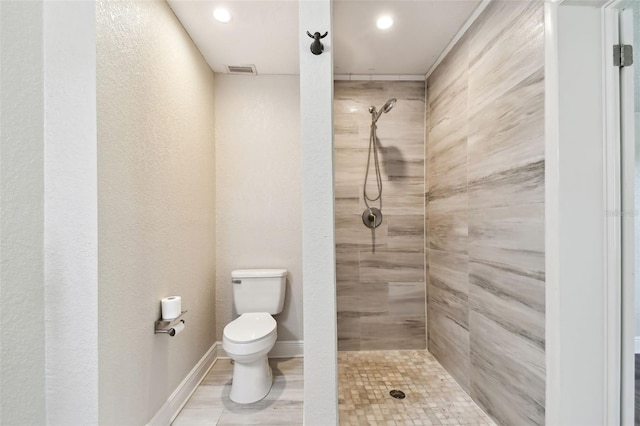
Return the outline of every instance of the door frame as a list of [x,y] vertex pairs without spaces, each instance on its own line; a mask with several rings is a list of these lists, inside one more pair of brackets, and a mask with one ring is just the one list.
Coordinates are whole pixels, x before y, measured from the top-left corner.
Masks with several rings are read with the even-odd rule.
[[[635,219],[636,215],[635,202],[636,185],[635,180],[635,147],[634,126],[635,122],[634,93],[634,65],[620,68],[618,73],[619,138],[621,157],[622,225],[622,254],[621,313],[621,368],[620,372],[621,398],[621,412],[623,424],[633,424],[635,409],[635,317],[636,313],[635,300]],[[623,8],[619,13],[618,29],[619,43],[633,43],[633,13],[631,9],[624,9],[625,2],[618,1],[612,7],[611,13],[618,13],[618,5]]]
[[633,132],[633,95],[629,96],[624,86],[633,87],[633,67],[618,68],[612,64],[612,45],[620,44],[621,38],[633,39],[631,11],[622,12],[626,0],[613,0],[605,5],[603,33],[605,53],[604,70],[605,114],[605,140],[608,163],[606,176],[607,212],[616,214],[607,214],[607,280],[608,306],[607,327],[609,339],[607,347],[607,368],[608,410],[613,421],[616,415],[621,424],[634,424],[635,374],[635,296],[635,143]]
[[611,58],[613,12],[621,1],[595,0],[591,2],[548,0],[545,4],[545,167],[546,275],[546,424],[629,424],[628,395],[629,382],[623,381],[622,370],[628,371],[627,347],[622,347],[623,317],[622,294],[628,295],[629,278],[622,275],[623,247],[621,228],[633,223],[633,216],[623,214],[621,173],[630,169],[621,163],[620,148],[618,87]]

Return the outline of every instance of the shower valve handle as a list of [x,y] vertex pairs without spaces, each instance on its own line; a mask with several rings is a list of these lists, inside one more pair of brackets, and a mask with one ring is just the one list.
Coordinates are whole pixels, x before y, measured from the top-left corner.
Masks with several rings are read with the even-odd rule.
[[362,219],[365,226],[372,229],[377,227],[381,224],[383,217],[382,212],[378,208],[372,207],[366,208],[362,215]]

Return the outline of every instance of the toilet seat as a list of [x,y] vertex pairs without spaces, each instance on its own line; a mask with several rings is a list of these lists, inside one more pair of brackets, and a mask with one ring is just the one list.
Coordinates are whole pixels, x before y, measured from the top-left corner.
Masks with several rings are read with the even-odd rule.
[[230,323],[225,326],[223,333],[223,348],[230,357],[250,356],[262,353],[266,354],[274,346],[277,336],[276,321],[267,313],[245,313]]
[[230,342],[239,344],[256,342],[267,337],[276,332],[276,322],[270,314],[266,313],[244,313],[236,319],[225,326],[223,333],[224,337]]

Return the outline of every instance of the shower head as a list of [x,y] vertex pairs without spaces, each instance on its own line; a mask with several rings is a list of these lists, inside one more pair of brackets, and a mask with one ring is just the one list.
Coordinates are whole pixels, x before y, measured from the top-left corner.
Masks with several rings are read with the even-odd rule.
[[392,98],[388,100],[387,101],[378,112],[374,106],[369,107],[369,111],[372,115],[372,119],[373,123],[377,122],[382,113],[387,113],[393,108],[397,101],[396,98]]
[[396,98],[391,98],[385,103],[381,109],[381,112],[388,113],[394,106],[397,101]]

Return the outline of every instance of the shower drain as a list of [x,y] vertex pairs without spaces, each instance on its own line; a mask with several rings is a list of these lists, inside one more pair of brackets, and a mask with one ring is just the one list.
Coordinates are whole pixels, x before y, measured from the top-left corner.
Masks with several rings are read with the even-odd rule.
[[403,391],[394,389],[390,391],[390,396],[391,396],[396,399],[403,399],[405,398],[405,394]]

